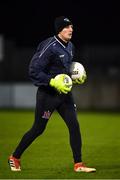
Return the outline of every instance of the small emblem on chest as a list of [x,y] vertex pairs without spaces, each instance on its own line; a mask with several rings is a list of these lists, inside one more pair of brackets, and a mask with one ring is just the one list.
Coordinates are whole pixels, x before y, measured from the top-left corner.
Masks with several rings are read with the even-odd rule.
[[60,57],[61,58],[62,58],[66,55],[63,54],[58,56]]

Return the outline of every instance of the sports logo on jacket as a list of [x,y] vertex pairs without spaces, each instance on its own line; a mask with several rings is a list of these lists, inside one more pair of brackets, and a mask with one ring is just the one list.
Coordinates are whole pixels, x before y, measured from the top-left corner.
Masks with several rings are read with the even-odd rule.
[[62,58],[66,55],[62,54],[58,56],[60,57],[61,58]]
[[42,118],[47,119],[49,119],[51,115],[51,113],[48,109],[48,111],[44,111],[43,116],[42,114]]

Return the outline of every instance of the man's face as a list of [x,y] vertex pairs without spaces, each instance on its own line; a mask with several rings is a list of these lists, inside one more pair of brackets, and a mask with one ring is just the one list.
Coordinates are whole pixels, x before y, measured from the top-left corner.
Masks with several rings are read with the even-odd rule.
[[64,28],[62,30],[59,34],[62,40],[67,42],[71,40],[73,31],[73,25],[69,25]]

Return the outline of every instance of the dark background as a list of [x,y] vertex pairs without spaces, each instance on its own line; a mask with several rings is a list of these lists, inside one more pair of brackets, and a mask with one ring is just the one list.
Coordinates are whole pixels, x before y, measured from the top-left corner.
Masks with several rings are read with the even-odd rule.
[[59,0],[54,1],[46,0],[42,1],[38,0],[30,1],[0,1],[0,33],[4,34],[5,37],[14,40],[18,46],[35,46],[43,39],[49,36],[54,34],[54,30],[53,23],[56,16],[64,15],[68,17],[73,21],[74,27],[74,33],[73,40],[76,45],[83,43],[87,43],[91,44],[95,43],[116,44],[120,43],[120,13],[118,1],[114,0],[110,1],[103,0],[90,1],[92,0],[86,1],[87,0],[81,1],[77,0],[57,1]]
[[77,61],[80,61],[85,67],[88,73],[88,77],[92,76],[97,78],[101,76],[101,80],[104,76],[111,80],[111,76],[114,79],[119,79],[120,75],[120,18],[119,1],[111,0],[112,1],[100,0],[86,0],[82,1],[78,0],[64,0],[58,1],[46,0],[42,1],[38,0],[30,1],[0,1],[0,33],[4,38],[4,51],[3,49],[4,56],[2,61],[0,61],[0,81],[4,82],[25,81],[29,81],[28,72],[28,66],[31,59],[39,43],[46,38],[54,35],[54,21],[57,16],[63,15],[69,18],[73,22],[74,30],[72,41],[76,47],[78,51],[78,57]]
[[[3,58],[0,57],[0,107],[23,107],[25,102],[27,107],[32,106],[33,99],[31,99],[33,96],[32,91],[34,87],[28,75],[29,69],[29,64],[32,57],[35,52],[38,45],[44,39],[54,35],[54,19],[58,16],[64,15],[72,20],[74,28],[74,31],[72,41],[76,47],[78,58],[75,59],[83,64],[87,73],[87,80],[86,84],[75,89],[76,101],[79,107],[91,109],[116,109],[120,110],[120,10],[119,1],[113,0],[82,0],[59,0],[48,0],[12,1],[4,1],[0,1],[0,38],[3,38],[2,49],[1,53]],[[21,98],[24,99],[21,105]]]

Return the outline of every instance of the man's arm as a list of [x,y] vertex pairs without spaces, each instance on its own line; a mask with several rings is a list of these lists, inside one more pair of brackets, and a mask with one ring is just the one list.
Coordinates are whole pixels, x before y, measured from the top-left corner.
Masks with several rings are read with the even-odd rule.
[[40,52],[38,50],[34,55],[29,65],[29,76],[35,86],[45,85],[46,87],[49,84],[50,80],[52,77],[45,72],[45,70],[49,63],[50,51],[46,51],[45,53],[40,56]]

